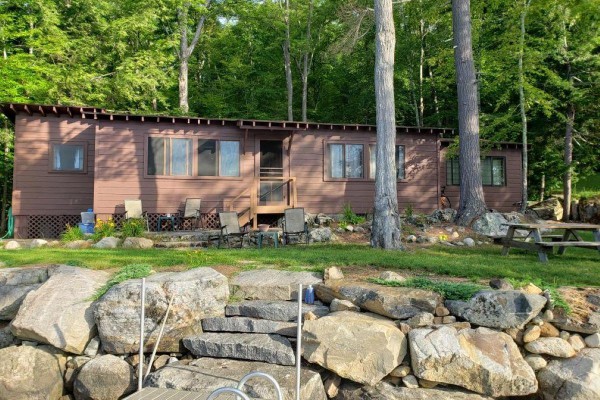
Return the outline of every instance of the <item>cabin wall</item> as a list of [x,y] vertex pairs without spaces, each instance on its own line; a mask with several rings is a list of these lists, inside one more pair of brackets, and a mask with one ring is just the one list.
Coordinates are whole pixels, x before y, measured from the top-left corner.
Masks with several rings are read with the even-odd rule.
[[[505,157],[505,170],[506,186],[483,186],[485,201],[488,208],[503,212],[515,211],[519,208],[513,204],[521,201],[522,187],[522,168],[521,149],[512,147],[499,150],[492,150],[484,154],[487,156],[496,156]],[[446,185],[446,160],[447,148],[441,149],[440,168],[440,185],[445,187],[445,193],[451,202],[452,208],[458,209],[460,190],[460,186]]]
[[[375,184],[373,179],[354,180],[356,179],[333,180],[326,177],[327,143],[362,143],[366,145],[376,143],[376,131],[338,131],[315,130],[295,133],[292,143],[290,159],[292,175],[297,177],[299,204],[313,214],[320,212],[334,214],[340,214],[345,203],[349,203],[355,213],[373,213]],[[438,197],[438,171],[436,138],[433,134],[399,133],[395,144],[405,146],[405,179],[397,181],[398,200],[401,211],[410,204],[415,211],[424,212],[432,211],[437,207]],[[364,163],[369,164],[369,155],[365,148]]]
[[[28,237],[31,216],[52,216],[47,218],[36,218],[34,224],[39,236],[51,231],[51,227],[45,225],[56,223],[55,221],[71,221],[67,216],[79,215],[80,211],[85,211],[93,206],[94,164],[94,127],[92,123],[80,118],[58,118],[53,115],[46,116],[18,114],[15,120],[15,154],[12,203],[15,217],[15,237]],[[85,160],[87,168],[85,173],[52,172],[49,157],[50,147],[52,142],[61,143],[74,142],[87,144],[87,152]]]
[[[244,141],[243,132],[236,127],[208,126],[197,126],[184,124],[111,121],[99,121],[96,133],[96,172],[94,186],[94,210],[101,219],[114,214],[124,213],[124,199],[141,199],[144,211],[151,213],[176,213],[178,209],[183,208],[186,197],[202,199],[201,213],[214,213],[227,208],[229,202],[249,188],[254,176],[253,135],[249,133],[248,140]],[[149,135],[196,137],[207,139],[241,140],[241,148],[246,150],[240,156],[240,178],[214,177],[166,177],[145,175],[146,167],[146,143]],[[239,210],[249,207],[249,195],[245,194],[234,205]]]

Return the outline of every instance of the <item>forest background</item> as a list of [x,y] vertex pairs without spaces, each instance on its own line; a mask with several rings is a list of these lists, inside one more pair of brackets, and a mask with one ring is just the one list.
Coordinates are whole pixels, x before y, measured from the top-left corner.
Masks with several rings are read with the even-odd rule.
[[[375,124],[374,67],[375,38],[373,2],[355,0],[0,0],[0,101],[91,106],[138,113],[282,120],[292,119],[325,122]],[[521,141],[522,125],[519,91],[523,86],[529,143],[529,198],[538,198],[542,178],[548,190],[560,188],[566,167],[563,159],[565,134],[570,118],[573,122],[573,180],[600,173],[600,0],[471,0],[473,47],[479,87],[482,138],[486,147],[495,141]],[[396,36],[395,97],[397,125],[457,127],[457,96],[453,50],[451,1],[413,0],[394,3]],[[3,118],[0,122],[0,173],[9,193],[12,176],[12,126]],[[180,106],[180,68],[183,60],[182,33],[187,33],[186,46],[194,41],[200,21],[204,22],[188,59],[188,110]],[[524,15],[525,36],[521,42],[521,19]],[[523,80],[519,73],[519,59],[522,54]],[[8,208],[10,198],[2,206]]]

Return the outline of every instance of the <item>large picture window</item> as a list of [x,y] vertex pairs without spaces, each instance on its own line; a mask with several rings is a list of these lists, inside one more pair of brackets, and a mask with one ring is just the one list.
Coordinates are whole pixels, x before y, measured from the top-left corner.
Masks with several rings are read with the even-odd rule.
[[[489,156],[481,159],[481,164],[482,186],[506,186],[505,157],[495,157]],[[453,158],[446,161],[446,185],[460,185],[460,175],[459,162],[458,158]]]
[[[397,179],[400,180],[405,179],[405,147],[402,145],[396,145],[395,150],[396,172]],[[369,145],[370,158],[369,179],[375,179],[376,173],[376,144]]]
[[230,141],[204,140],[202,139],[198,141],[198,176],[205,176],[240,177],[240,141]]
[[364,146],[361,144],[329,144],[330,178],[363,178],[364,174]]
[[50,157],[51,161],[51,170],[59,172],[85,172],[85,158],[86,146],[83,144],[52,144]]
[[169,176],[192,176],[192,139],[182,138],[154,137],[148,137],[148,175]]

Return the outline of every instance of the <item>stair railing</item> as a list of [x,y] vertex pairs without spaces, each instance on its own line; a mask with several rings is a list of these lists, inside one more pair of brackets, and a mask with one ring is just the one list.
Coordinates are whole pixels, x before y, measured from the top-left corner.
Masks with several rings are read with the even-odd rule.
[[283,398],[280,386],[273,376],[262,372],[255,371],[257,372],[252,372],[244,376],[239,382],[237,388],[228,387],[224,387],[217,389],[208,396],[207,400],[212,400],[216,398],[223,393],[232,393],[236,394],[236,400],[249,400],[249,397],[241,390],[247,381],[253,378],[257,377],[266,379],[272,383],[276,390],[277,396],[277,400],[283,400]]

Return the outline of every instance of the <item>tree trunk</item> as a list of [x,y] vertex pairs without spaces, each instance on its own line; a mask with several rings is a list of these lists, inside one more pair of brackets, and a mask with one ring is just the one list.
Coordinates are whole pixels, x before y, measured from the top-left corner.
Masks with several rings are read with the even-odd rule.
[[460,194],[459,206],[456,223],[467,227],[478,217],[483,214],[486,210],[481,178],[481,169],[479,139],[478,87],[475,72],[472,47],[471,32],[470,0],[453,0],[452,5],[455,52],[455,65],[457,78],[459,135]]
[[289,0],[285,0],[285,27],[286,29],[284,45],[283,44],[284,62],[286,79],[287,95],[287,112],[289,121],[293,121],[293,86],[291,64],[291,58],[290,49],[291,45],[290,32],[290,15]]
[[544,201],[545,195],[545,174],[542,174],[541,178],[540,191],[540,202],[543,201]]
[[4,150],[2,164],[2,172],[1,176],[3,177],[2,192],[1,204],[0,221],[0,233],[4,233],[7,228],[7,224],[8,194],[8,183],[9,179],[8,174],[9,170],[8,165],[8,155],[10,151],[10,135],[8,135],[8,122],[5,120],[4,128],[6,132],[5,134],[6,138],[4,145]]
[[311,50],[310,52],[311,40],[311,28],[313,8],[313,0],[309,0],[309,9],[307,19],[306,41],[304,54],[303,57],[302,80],[302,121],[307,123],[307,99],[308,81],[309,67],[311,56],[310,58]]
[[179,76],[179,107],[182,112],[186,113],[189,111],[188,96],[188,59],[183,57],[180,61]]
[[376,32],[375,82],[377,134],[375,191],[374,212],[371,237],[371,246],[376,248],[391,249],[401,249],[401,228],[398,207],[397,182],[395,156],[396,131],[395,118],[394,87],[394,67],[395,33],[392,5],[392,0],[374,0]]
[[[188,87],[189,61],[190,57],[193,53],[203,31],[204,24],[206,19],[206,15],[201,16],[197,24],[195,33],[191,43],[188,44],[188,17],[190,2],[186,2],[179,11],[178,16],[178,20],[180,31],[180,47],[178,55],[180,61],[179,76],[179,107],[182,112],[186,113],[189,111],[188,96]],[[205,0],[205,7],[208,11],[212,0]]]
[[526,32],[525,25],[525,21],[529,5],[531,0],[524,0],[523,8],[520,19],[521,29],[518,66],[519,72],[519,91],[520,109],[522,124],[522,195],[520,211],[522,213],[526,212],[528,201],[528,144],[527,121],[527,117],[525,107],[524,80],[524,73],[523,62],[525,47],[525,36]]
[[433,73],[431,67],[429,67],[429,75],[433,97],[434,107],[438,125],[440,127],[442,126],[441,115],[440,115],[438,98],[437,95],[437,91],[435,85]]
[[570,209],[572,193],[572,172],[573,134],[572,136],[575,116],[575,109],[573,104],[569,104],[567,111],[567,121],[565,135],[565,147],[564,154],[565,172],[563,178],[563,221],[567,223],[570,219]]
[[419,74],[419,120],[422,127],[424,118],[424,110],[425,108],[423,91],[424,81],[424,73],[425,51],[425,21],[421,17],[420,24],[420,51]]

